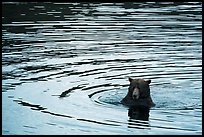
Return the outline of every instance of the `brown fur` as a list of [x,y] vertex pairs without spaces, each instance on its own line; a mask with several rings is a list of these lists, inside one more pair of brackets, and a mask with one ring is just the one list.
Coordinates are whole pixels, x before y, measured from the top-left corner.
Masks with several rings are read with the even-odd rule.
[[[137,79],[129,78],[130,85],[128,91],[127,95],[122,99],[121,103],[125,105],[130,107],[137,106],[141,107],[142,106],[149,108],[155,106],[155,104],[154,104],[150,95],[150,90],[149,85],[151,82],[151,80]],[[136,92],[139,91],[139,96],[138,98],[134,98],[133,93],[134,92]]]

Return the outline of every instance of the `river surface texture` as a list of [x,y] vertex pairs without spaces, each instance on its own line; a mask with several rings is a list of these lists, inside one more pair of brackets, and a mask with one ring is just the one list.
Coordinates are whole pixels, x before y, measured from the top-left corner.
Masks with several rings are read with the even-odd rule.
[[[130,135],[185,134],[202,134],[202,12],[202,2],[155,2],[133,3],[49,3],[3,2],[2,7],[2,134],[34,134],[54,134],[61,135],[78,134],[115,135],[126,134]],[[135,77],[147,79],[151,79],[150,89],[152,98],[156,106],[147,111],[142,111],[124,106],[120,102],[127,93],[129,84],[128,77]]]

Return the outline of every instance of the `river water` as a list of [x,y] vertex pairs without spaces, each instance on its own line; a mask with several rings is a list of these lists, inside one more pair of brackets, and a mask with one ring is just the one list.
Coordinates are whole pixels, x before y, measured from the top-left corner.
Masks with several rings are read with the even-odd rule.
[[[3,2],[2,7],[2,134],[6,135],[32,134],[94,134],[98,135],[111,134],[117,135],[122,134],[140,134],[144,135],[175,134],[202,134],[202,36],[202,2],[155,2],[133,3],[57,3],[47,2],[43,3],[11,2]],[[129,83],[128,76],[151,79],[150,89],[152,98],[156,106],[141,115],[137,111],[124,106],[120,102],[127,93]]]

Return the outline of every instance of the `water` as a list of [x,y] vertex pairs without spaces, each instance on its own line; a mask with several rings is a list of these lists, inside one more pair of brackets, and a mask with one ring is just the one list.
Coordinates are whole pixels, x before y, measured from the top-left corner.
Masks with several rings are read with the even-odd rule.
[[[202,21],[202,2],[177,2],[179,3],[165,2],[124,3],[30,3],[4,2],[2,6],[2,134],[107,134],[148,134],[152,135],[161,134],[202,134],[202,52]],[[137,110],[133,110],[123,106],[120,102],[127,92],[129,82],[128,81],[129,76],[153,80],[150,85],[151,95],[156,106],[141,114]]]

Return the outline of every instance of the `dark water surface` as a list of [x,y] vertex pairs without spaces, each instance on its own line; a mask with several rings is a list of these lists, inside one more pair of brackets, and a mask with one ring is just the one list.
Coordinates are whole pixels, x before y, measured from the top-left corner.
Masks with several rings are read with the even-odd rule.
[[[202,42],[201,38],[202,34],[202,3],[196,2],[181,2],[177,3],[167,2],[125,3],[32,3],[4,2],[2,6],[2,124],[2,134],[124,134],[202,134]],[[144,78],[153,80],[150,85],[151,95],[156,105],[148,111],[140,111],[127,108],[120,103],[121,99],[126,95],[129,83],[128,76]]]

